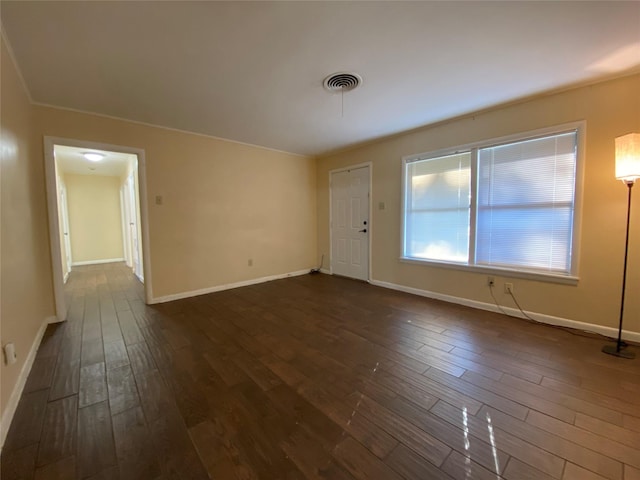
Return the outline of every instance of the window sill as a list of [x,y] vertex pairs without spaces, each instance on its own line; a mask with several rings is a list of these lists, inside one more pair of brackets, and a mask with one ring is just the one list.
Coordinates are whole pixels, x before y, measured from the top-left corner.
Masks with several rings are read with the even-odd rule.
[[400,262],[425,266],[450,269],[513,278],[519,278],[543,282],[571,285],[577,285],[579,281],[579,277],[570,275],[564,275],[534,271],[520,270],[505,268],[492,267],[473,265],[469,265],[451,262],[429,260],[425,260],[407,257],[400,257]]

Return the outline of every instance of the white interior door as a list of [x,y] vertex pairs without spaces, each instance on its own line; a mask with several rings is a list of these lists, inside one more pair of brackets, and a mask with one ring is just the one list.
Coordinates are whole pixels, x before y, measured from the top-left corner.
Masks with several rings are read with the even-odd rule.
[[133,173],[129,175],[126,184],[126,194],[127,200],[125,203],[128,210],[129,230],[129,237],[131,241],[131,254],[132,266],[134,274],[142,280],[143,278],[141,255],[138,233],[137,197]]
[[128,206],[128,201],[129,195],[127,192],[126,180],[120,190],[121,211],[123,242],[123,247],[125,262],[128,267],[132,268],[131,249],[131,243],[129,228],[129,215],[130,209]]
[[337,172],[331,173],[331,263],[332,273],[363,280],[369,280],[369,196],[370,170],[369,166]]
[[60,188],[60,206],[59,206],[62,219],[63,238],[64,240],[65,252],[66,272],[70,272],[72,263],[71,254],[70,236],[69,232],[68,207],[67,201],[66,190],[62,185]]

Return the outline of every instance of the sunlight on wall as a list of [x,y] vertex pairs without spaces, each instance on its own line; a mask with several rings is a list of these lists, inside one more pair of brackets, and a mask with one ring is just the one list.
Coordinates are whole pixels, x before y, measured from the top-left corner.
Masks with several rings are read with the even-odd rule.
[[17,158],[17,147],[15,135],[9,130],[3,128],[2,134],[0,138],[0,152],[2,164],[3,167],[6,167],[10,161],[16,162]]
[[635,42],[635,43],[622,47],[612,52],[608,55],[596,62],[590,65],[587,70],[591,71],[612,73],[632,68],[640,65],[640,42]]

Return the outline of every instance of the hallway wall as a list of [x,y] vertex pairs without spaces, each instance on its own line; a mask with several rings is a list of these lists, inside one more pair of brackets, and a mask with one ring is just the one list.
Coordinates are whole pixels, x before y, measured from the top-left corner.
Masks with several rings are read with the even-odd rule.
[[10,365],[0,362],[0,411],[2,415],[1,438],[2,443],[17,399],[13,393],[22,389],[17,387],[26,380],[29,352],[38,345],[46,323],[54,314],[51,260],[49,250],[42,139],[37,134],[34,117],[34,110],[25,92],[4,41],[0,39],[1,101],[0,113],[1,137],[0,160],[1,164],[0,237],[1,251],[0,282],[0,340],[3,346],[10,341],[16,345],[17,363]]
[[109,260],[118,260],[124,258],[120,195],[120,178],[115,176],[84,175],[66,174],[65,179],[68,197],[68,207],[72,258],[74,263]]

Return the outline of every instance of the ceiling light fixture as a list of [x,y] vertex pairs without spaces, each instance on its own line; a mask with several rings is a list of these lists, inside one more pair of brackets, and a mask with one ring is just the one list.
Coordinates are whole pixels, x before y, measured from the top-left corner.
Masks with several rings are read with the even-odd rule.
[[103,154],[95,152],[87,152],[83,154],[84,158],[90,161],[95,162],[101,161],[105,156]]

